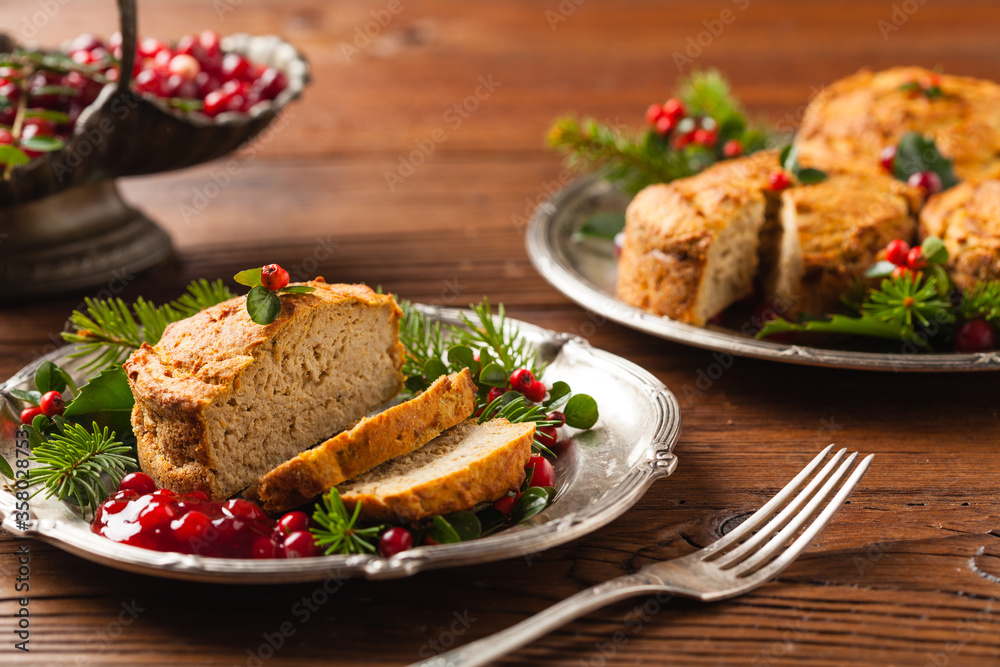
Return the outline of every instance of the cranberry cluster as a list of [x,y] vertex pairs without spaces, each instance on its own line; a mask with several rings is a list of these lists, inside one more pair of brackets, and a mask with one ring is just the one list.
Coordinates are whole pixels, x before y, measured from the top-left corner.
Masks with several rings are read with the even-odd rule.
[[[713,151],[718,148],[718,123],[710,116],[698,117],[688,116],[683,101],[672,97],[662,104],[653,102],[646,111],[646,121],[658,135],[670,140],[674,150],[681,150],[690,145],[700,146]],[[738,139],[730,139],[724,143],[721,149],[722,156],[728,158],[738,157],[744,153],[744,147]]]
[[[528,487],[553,487],[555,483],[555,474],[553,466],[544,456],[536,454],[531,456],[525,470],[531,474],[527,484]],[[509,520],[517,501],[521,497],[521,493],[511,493],[502,497],[493,503],[493,507],[505,515]]]
[[152,479],[143,473],[135,472],[123,478],[116,493],[99,506],[92,525],[92,531],[114,541],[160,551],[230,558],[293,558],[319,556],[321,551],[309,529],[311,521],[305,513],[298,511],[288,513],[275,523],[254,503],[241,499],[231,499],[224,502],[210,501],[202,490],[180,495],[168,489],[157,489]]
[[[498,387],[491,388],[487,396],[487,403],[491,403],[509,391],[515,391],[521,393],[527,402],[539,403],[543,401],[548,392],[548,388],[541,381],[537,380],[531,370],[522,368],[514,371],[510,376],[508,385],[502,388]],[[547,419],[559,422],[558,426],[554,425],[538,427],[536,431],[536,439],[544,446],[550,448],[556,444],[558,439],[557,428],[565,424],[565,415],[561,412],[555,411],[547,415]]]
[[920,271],[927,266],[921,246],[911,247],[905,240],[895,239],[886,246],[885,259],[896,266],[892,273],[894,278],[910,275],[917,277],[921,275]]
[[57,391],[49,391],[42,395],[38,406],[30,406],[21,411],[20,416],[21,423],[26,425],[31,424],[37,415],[44,415],[50,418],[62,414],[65,408],[65,403],[61,393]]

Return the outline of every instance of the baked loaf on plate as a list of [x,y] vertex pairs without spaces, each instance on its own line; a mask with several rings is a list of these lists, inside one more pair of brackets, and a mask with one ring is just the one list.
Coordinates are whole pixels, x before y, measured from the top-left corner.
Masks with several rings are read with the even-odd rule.
[[339,486],[341,497],[349,510],[353,511],[357,503],[361,503],[361,516],[368,520],[382,522],[411,521],[471,508],[482,502],[493,501],[521,484],[525,475],[524,468],[530,457],[535,428],[533,422],[512,424],[504,419],[495,419],[480,425],[471,419],[450,429],[420,449],[382,464],[353,480]]
[[476,389],[468,370],[464,369],[459,373],[441,377],[418,396],[361,421],[349,431],[345,431],[283,463],[263,476],[260,480],[244,492],[243,497],[258,502],[266,512],[275,513],[298,507],[338,484],[390,459],[409,453],[423,446],[449,428],[469,418],[475,410]]
[[[961,179],[976,182],[1000,176],[1000,85],[990,81],[940,74],[918,67],[894,67],[876,73],[866,69],[833,83],[820,92],[808,106],[795,141],[801,161],[826,170],[849,170],[876,174],[880,171],[879,154],[885,146],[895,146],[904,133],[913,131],[933,137],[941,154],[954,159],[955,172]],[[903,89],[906,83],[938,84],[941,95],[929,97],[921,92]]]
[[281,297],[282,311],[274,322],[264,327],[253,322],[246,311],[245,297],[234,298],[167,327],[156,346],[145,344],[123,365],[135,398],[132,420],[141,468],[161,486],[178,492],[206,491],[212,499],[224,499],[244,489],[257,477],[333,433],[341,431],[396,395],[403,387],[402,367],[404,351],[398,339],[399,307],[391,296],[378,294],[364,286],[317,282],[301,283],[316,288],[312,293]]
[[782,241],[775,275],[770,282],[774,291],[770,298],[780,313],[793,316],[799,313],[821,315],[840,310],[842,296],[852,285],[863,279],[864,273],[876,260],[876,255],[894,238],[911,239],[917,225],[913,215],[920,203],[920,193],[905,184],[884,174],[830,174],[828,178],[816,184],[799,186],[783,191],[781,197]]
[[777,152],[763,151],[743,158],[721,162],[692,177],[647,187],[637,194],[626,211],[625,239],[618,265],[617,295],[628,303],[653,313],[691,324],[701,325],[733,303],[753,293],[755,275],[763,257],[766,263],[772,255],[776,236],[766,225],[768,208],[767,175],[778,167]]
[[1000,181],[991,180],[976,184],[964,182],[930,198],[920,214],[919,234],[921,238],[932,235],[937,236],[943,240],[949,255],[947,269],[955,285],[962,289],[970,289],[978,280],[1000,280]]

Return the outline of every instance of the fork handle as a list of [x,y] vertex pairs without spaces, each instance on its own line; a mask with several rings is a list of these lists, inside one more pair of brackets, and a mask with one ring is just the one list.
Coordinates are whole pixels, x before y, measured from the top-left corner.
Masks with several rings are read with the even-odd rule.
[[618,577],[579,592],[503,631],[415,664],[410,667],[473,667],[489,663],[541,637],[575,619],[615,602],[646,593],[665,592],[661,582],[654,583],[648,576],[638,573]]

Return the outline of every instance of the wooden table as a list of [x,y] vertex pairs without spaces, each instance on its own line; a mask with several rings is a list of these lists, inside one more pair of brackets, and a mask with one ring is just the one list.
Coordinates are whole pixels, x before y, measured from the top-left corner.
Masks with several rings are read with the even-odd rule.
[[[678,74],[674,54],[688,49],[696,64],[724,70],[749,108],[792,130],[812,91],[860,67],[915,63],[998,79],[996,36],[1000,7],[989,2],[791,3],[762,0],[695,2],[508,1],[488,4],[393,1],[144,0],[140,5],[140,30],[169,38],[207,26],[226,32],[280,33],[306,51],[314,67],[314,84],[271,133],[237,158],[242,169],[192,216],[182,211],[222,171],[219,164],[124,183],[125,194],[173,232],[177,258],[157,271],[108,283],[124,297],[171,298],[193,277],[225,277],[244,267],[276,261],[293,268],[293,279],[321,273],[329,280],[378,284],[415,301],[465,304],[487,294],[520,318],[555,330],[591,332],[590,341],[650,369],[680,396],[684,419],[677,472],[606,529],[534,558],[430,573],[391,582],[348,581],[332,596],[319,595],[314,585],[226,587],[154,579],[100,567],[40,543],[31,543],[31,653],[14,653],[11,633],[19,541],[0,536],[0,663],[62,665],[141,664],[253,664],[257,655],[276,665],[406,664],[441,647],[489,635],[579,590],[659,558],[679,556],[716,539],[726,525],[757,507],[829,441],[877,455],[863,484],[814,546],[775,582],[739,599],[713,604],[635,599],[589,615],[510,657],[506,664],[865,664],[968,665],[1000,661],[1000,599],[997,375],[878,375],[739,360],[699,396],[687,391],[714,360],[709,353],[662,341],[610,324],[587,328],[590,316],[551,288],[531,267],[523,247],[523,222],[537,203],[567,177],[542,140],[550,120],[568,109],[637,126],[647,103],[665,98]],[[67,315],[83,298],[77,295],[0,310],[0,373],[4,378],[57,343]],[[113,3],[78,0],[57,7],[35,38],[51,45],[85,30],[105,35],[113,30]],[[1,22],[16,32],[45,9],[42,2],[0,5]],[[297,603],[314,595],[319,602],[305,619]],[[390,189],[386,173],[405,175]]]

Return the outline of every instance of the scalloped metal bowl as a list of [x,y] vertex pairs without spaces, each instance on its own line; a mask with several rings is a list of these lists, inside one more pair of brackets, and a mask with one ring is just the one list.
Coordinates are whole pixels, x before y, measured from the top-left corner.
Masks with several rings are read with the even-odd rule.
[[599,212],[623,212],[631,199],[617,187],[596,176],[586,176],[571,182],[538,208],[531,221],[526,236],[527,250],[536,270],[559,291],[583,307],[627,327],[668,340],[736,355],[795,364],[865,370],[923,372],[970,371],[1000,371],[1000,352],[927,354],[923,353],[873,353],[774,343],[743,336],[737,331],[717,326],[697,327],[652,314],[618,300],[615,295],[616,265],[611,242],[598,240],[576,241],[573,236],[588,217]]
[[[375,579],[403,578],[423,570],[486,563],[506,558],[525,557],[578,538],[609,523],[636,503],[654,481],[672,474],[678,462],[672,451],[680,432],[681,419],[677,402],[671,392],[649,373],[621,358],[594,348],[582,339],[517,322],[522,334],[538,348],[541,359],[548,363],[547,376],[567,381],[575,390],[593,395],[603,416],[591,431],[575,433],[574,444],[555,464],[559,494],[550,506],[527,523],[488,537],[464,543],[417,547],[386,560],[373,555],[335,556],[287,560],[248,560],[211,558],[153,551],[113,542],[90,532],[89,524],[64,503],[38,497],[31,501],[27,526],[18,527],[14,496],[6,489],[0,489],[0,513],[3,528],[19,536],[35,537],[92,561],[120,569],[170,578],[237,584],[310,581],[353,576]],[[38,364],[46,357],[75,370],[80,360],[68,360],[69,348],[63,348],[29,365],[0,388],[5,403],[0,411],[0,454],[13,462],[18,423],[8,391],[28,384]],[[420,307],[433,318],[447,324],[460,324],[459,310]]]
[[9,206],[34,201],[86,183],[118,177],[155,173],[191,166],[223,156],[262,131],[288,103],[300,97],[309,80],[309,66],[304,57],[291,45],[277,37],[236,34],[223,38],[223,50],[240,52],[255,62],[278,68],[286,75],[289,84],[276,100],[261,102],[247,114],[225,113],[211,119],[198,112],[183,114],[154,99],[139,95],[123,96],[114,84],[107,85],[95,102],[83,112],[66,147],[14,168],[10,182],[0,181],[0,206]]

